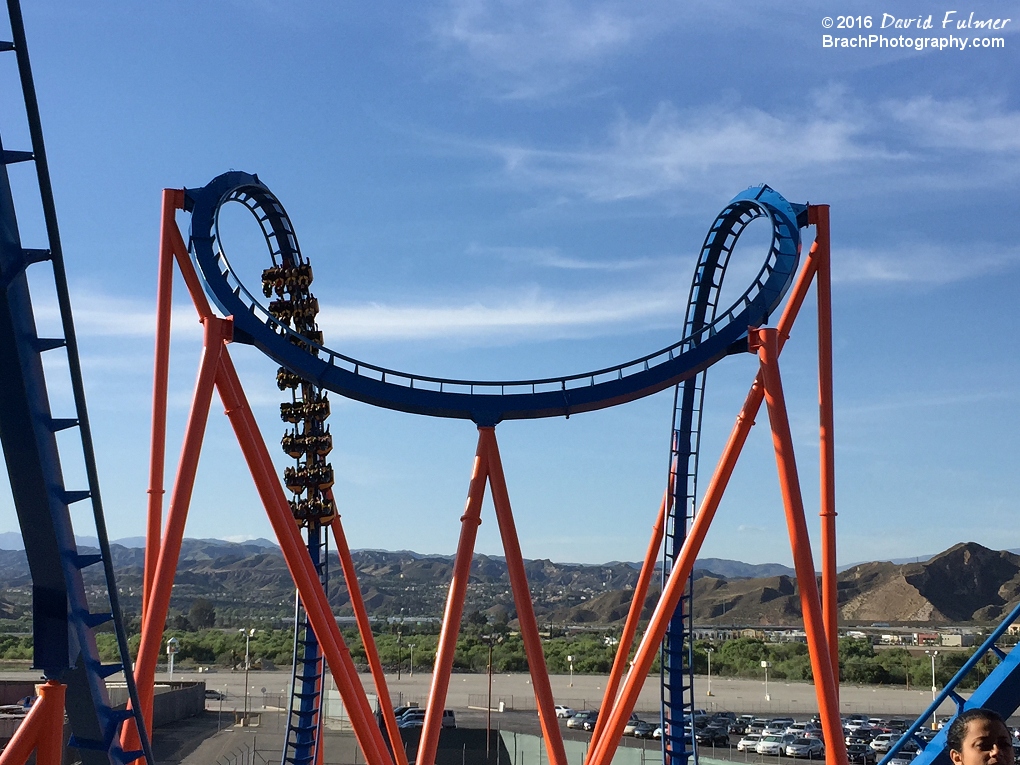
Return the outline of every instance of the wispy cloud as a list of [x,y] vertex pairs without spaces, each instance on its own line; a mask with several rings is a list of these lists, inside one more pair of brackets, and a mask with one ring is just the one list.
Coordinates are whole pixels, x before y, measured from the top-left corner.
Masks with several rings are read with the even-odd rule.
[[989,101],[942,101],[928,97],[908,101],[865,103],[838,87],[818,92],[803,110],[768,111],[754,106],[719,104],[681,110],[663,101],[645,120],[622,114],[607,128],[601,143],[579,147],[546,147],[499,140],[470,142],[469,148],[498,157],[504,179],[516,185],[599,202],[652,198],[698,188],[701,192],[745,183],[749,177],[790,180],[821,176],[859,180],[861,171],[868,171],[871,185],[927,183],[936,167],[942,182],[991,183],[990,174],[1016,173],[1016,162],[1003,162],[1020,154],[1020,112]]
[[[428,339],[474,339],[479,340],[580,337],[592,337],[667,325],[681,320],[682,310],[673,291],[659,285],[649,290],[613,290],[558,294],[531,289],[519,293],[460,303],[420,305],[399,305],[376,302],[340,306],[322,300],[318,322],[330,344],[339,350],[346,341],[367,340],[398,341]],[[143,300],[106,296],[93,291],[88,296],[74,301],[76,330],[80,337],[139,339],[153,338],[155,319],[152,306]],[[192,307],[183,305],[175,308],[174,331],[195,339],[201,334]],[[56,315],[55,307],[44,306],[37,313]]]
[[924,243],[885,249],[842,249],[833,260],[833,280],[844,283],[870,283],[943,285],[979,278],[989,274],[1003,272],[1020,264],[1020,247],[1008,247],[996,244],[971,241],[954,247],[941,243]]
[[619,53],[647,34],[661,31],[665,19],[660,13],[658,26],[651,23],[656,10],[619,2],[576,3],[567,0],[553,0],[488,2],[483,0],[452,0],[436,20],[434,30],[441,44],[466,56],[472,73],[485,79],[504,99],[531,99],[557,92],[578,80],[584,68]]
[[661,326],[669,320],[678,320],[680,313],[673,294],[661,289],[653,294],[637,291],[566,297],[548,297],[536,292],[511,300],[487,304],[479,302],[453,306],[398,306],[375,303],[346,307],[323,305],[318,321],[326,336],[338,340],[389,340],[498,338],[503,339],[589,337],[652,326]]
[[550,269],[614,272],[635,270],[662,265],[667,259],[646,258],[622,259],[607,261],[591,260],[567,256],[555,247],[488,246],[472,243],[467,249],[468,255],[490,258],[496,258],[509,262]]
[[810,168],[816,171],[856,161],[894,158],[894,154],[875,141],[866,140],[867,123],[864,117],[846,114],[830,115],[814,113],[801,119],[790,115],[776,115],[757,108],[712,106],[683,112],[664,102],[643,122],[622,115],[609,130],[602,146],[579,149],[545,149],[493,141],[487,149],[501,159],[505,175],[516,183],[545,187],[599,201],[645,198],[691,186],[705,178],[717,174],[767,177]]
[[913,135],[917,146],[981,153],[1020,153],[1020,111],[1005,111],[1001,103],[986,101],[982,102],[962,100],[940,101],[928,96],[913,99],[901,104],[887,105],[891,120]]
[[[155,334],[155,312],[152,302],[110,295],[89,285],[79,286],[72,291],[71,300],[76,334],[82,336],[133,338],[153,338]],[[194,308],[187,304],[174,305],[172,319],[175,336],[201,336],[201,329]],[[60,321],[59,309],[55,301],[45,299],[34,302],[34,313],[39,324],[56,327]]]

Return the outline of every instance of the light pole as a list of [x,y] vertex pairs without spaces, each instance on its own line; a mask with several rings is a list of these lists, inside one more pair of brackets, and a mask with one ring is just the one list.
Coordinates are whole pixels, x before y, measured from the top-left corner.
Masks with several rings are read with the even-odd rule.
[[[939,653],[937,650],[931,651],[926,650],[924,654],[929,655],[931,662],[932,684],[932,693],[933,701],[935,700],[937,695],[936,674],[936,669],[935,665],[936,659]],[[937,710],[933,712],[932,730],[937,729]]]
[[765,672],[765,701],[771,701],[770,696],[768,690],[768,670],[772,664],[765,660],[761,660],[761,666]]
[[493,647],[495,642],[501,641],[502,637],[492,634],[488,634],[480,636],[488,643],[488,651],[487,680],[488,684],[486,714],[486,761],[488,761],[490,750],[491,726],[492,696],[492,659]]
[[401,678],[401,650],[400,645],[402,632],[398,627],[397,636],[397,679],[400,680]]
[[169,681],[173,681],[174,661],[175,655],[180,651],[179,642],[176,638],[171,637],[167,641],[166,649],[168,657],[168,669]]
[[413,677],[413,650],[416,644],[409,644],[410,660],[409,677]]
[[249,650],[250,644],[250,640],[256,633],[255,627],[248,630],[241,628],[238,633],[245,635],[245,686],[244,709],[244,716],[245,726],[248,726],[248,704],[249,686],[250,654]]
[[569,667],[569,676],[570,678],[569,683],[569,687],[573,686],[572,678],[573,670],[573,661],[574,657],[568,654],[567,659]]
[[710,646],[707,650],[708,666],[708,670],[707,691],[706,695],[710,697],[713,696],[711,685],[711,665],[712,655],[715,649]]

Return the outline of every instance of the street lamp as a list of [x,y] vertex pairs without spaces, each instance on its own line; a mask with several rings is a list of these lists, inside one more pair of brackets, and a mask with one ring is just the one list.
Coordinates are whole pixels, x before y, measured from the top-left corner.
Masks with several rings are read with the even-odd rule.
[[[931,662],[932,684],[932,693],[933,701],[935,700],[937,695],[936,676],[936,669],[935,665],[936,659],[939,653],[937,650],[931,651],[926,650],[924,654],[929,655]],[[932,728],[937,729],[937,710],[933,712],[933,717]]]
[[180,650],[179,642],[176,638],[172,637],[167,640],[166,650],[168,657],[168,670],[169,680],[173,681],[174,661],[175,656]]
[[410,661],[409,676],[413,678],[413,650],[416,644],[409,644],[410,657]]
[[711,663],[712,655],[715,649],[711,647],[707,648],[708,666],[708,670],[707,691],[706,695],[710,697],[713,696],[711,685]]
[[397,679],[400,680],[401,678],[401,649],[400,645],[402,633],[401,629],[398,628],[397,633]]
[[567,659],[569,667],[569,675],[570,679],[569,683],[569,687],[573,686],[572,678],[573,670],[573,663],[574,657],[568,654]]
[[248,723],[248,704],[249,686],[250,654],[249,650],[250,644],[250,639],[256,634],[256,629],[252,627],[249,631],[242,628],[238,630],[240,634],[245,635],[245,686],[244,709],[244,717],[246,727]]
[[487,676],[488,686],[486,712],[486,761],[488,761],[490,750],[491,720],[492,702],[492,660],[493,646],[495,642],[501,642],[503,636],[490,634],[480,636],[488,643],[488,655]]
[[771,701],[770,696],[768,690],[768,670],[771,666],[771,663],[765,660],[761,660],[761,666],[765,671],[765,701]]

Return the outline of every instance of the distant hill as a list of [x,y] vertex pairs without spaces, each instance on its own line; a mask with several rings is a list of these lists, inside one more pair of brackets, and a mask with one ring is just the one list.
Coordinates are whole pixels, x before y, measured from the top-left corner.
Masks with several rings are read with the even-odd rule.
[[778,576],[794,576],[795,572],[793,568],[779,564],[749,564],[738,561],[714,558],[705,558],[696,560],[695,570],[705,571],[720,577],[730,579],[755,578]]
[[[1010,551],[993,551],[973,543],[961,543],[925,561],[902,564],[875,562],[856,565],[838,575],[838,597],[842,620],[854,623],[889,622],[929,624],[996,621],[1020,601],[1020,556]],[[185,613],[195,597],[210,599],[222,617],[285,619],[293,612],[294,589],[279,547],[263,539],[240,543],[205,539],[187,539],[183,542],[172,606]],[[706,559],[697,563],[694,587],[694,620],[701,624],[740,625],[792,625],[802,620],[797,585],[792,569],[776,564],[752,565],[730,560]],[[639,572],[637,563],[615,562],[599,565],[561,564],[546,560],[525,561],[537,617],[542,623],[618,625],[626,618]],[[399,616],[438,618],[442,614],[453,567],[452,556],[421,554],[409,551],[359,550],[352,552],[359,582],[368,608],[377,617]],[[475,555],[468,590],[467,608],[513,619],[515,614],[505,562],[501,557]],[[0,619],[24,618],[30,601],[30,580],[23,550],[0,550]],[[138,609],[144,552],[141,548],[113,544],[111,549],[126,610]],[[351,615],[350,601],[335,554],[331,555],[329,600],[337,615]],[[87,588],[102,587],[99,570],[85,569]],[[645,610],[653,606],[657,590],[651,594]]]

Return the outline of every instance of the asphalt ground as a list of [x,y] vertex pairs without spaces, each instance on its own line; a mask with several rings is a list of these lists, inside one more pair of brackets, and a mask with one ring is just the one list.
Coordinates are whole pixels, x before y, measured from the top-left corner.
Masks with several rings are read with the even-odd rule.
[[[249,711],[259,715],[259,726],[247,728],[235,725],[235,712],[244,710],[245,673],[244,672],[175,672],[174,680],[200,680],[224,694],[224,700],[207,700],[206,714],[157,729],[153,738],[157,762],[193,765],[261,765],[278,759],[284,733],[284,715],[276,710],[285,703],[290,671],[250,672],[247,685]],[[808,716],[818,711],[813,684],[769,681],[767,700],[763,681],[712,677],[710,696],[706,676],[698,678],[696,705],[710,712],[724,710],[740,714]],[[931,690],[883,686],[842,686],[840,696],[841,713],[863,713],[872,716],[915,719],[931,702]],[[525,674],[497,675],[492,677],[493,708],[502,700],[507,711],[491,713],[492,729],[540,735],[531,678]],[[485,729],[486,720],[487,676],[483,674],[453,674],[445,707],[455,711],[459,728]],[[555,701],[578,710],[600,707],[606,679],[603,675],[557,675],[550,678]],[[386,680],[394,704],[412,702],[426,705],[432,674],[417,671],[413,676],[388,674]],[[353,735],[343,728],[327,732],[327,761],[354,765],[359,762]],[[658,720],[659,698],[658,678],[653,676],[643,685],[635,711],[646,720]],[[704,756],[765,765],[780,763],[783,758],[767,758],[735,751],[736,736],[730,748],[701,748]],[[656,757],[659,742],[625,737],[621,745],[645,749],[652,760]],[[591,734],[567,729],[563,720],[559,723],[565,739],[587,741]],[[36,672],[2,672],[0,678],[37,679]],[[370,693],[374,693],[370,675],[361,675],[361,682]],[[939,713],[949,715],[953,710],[947,703]],[[156,682],[169,678],[162,672]]]

